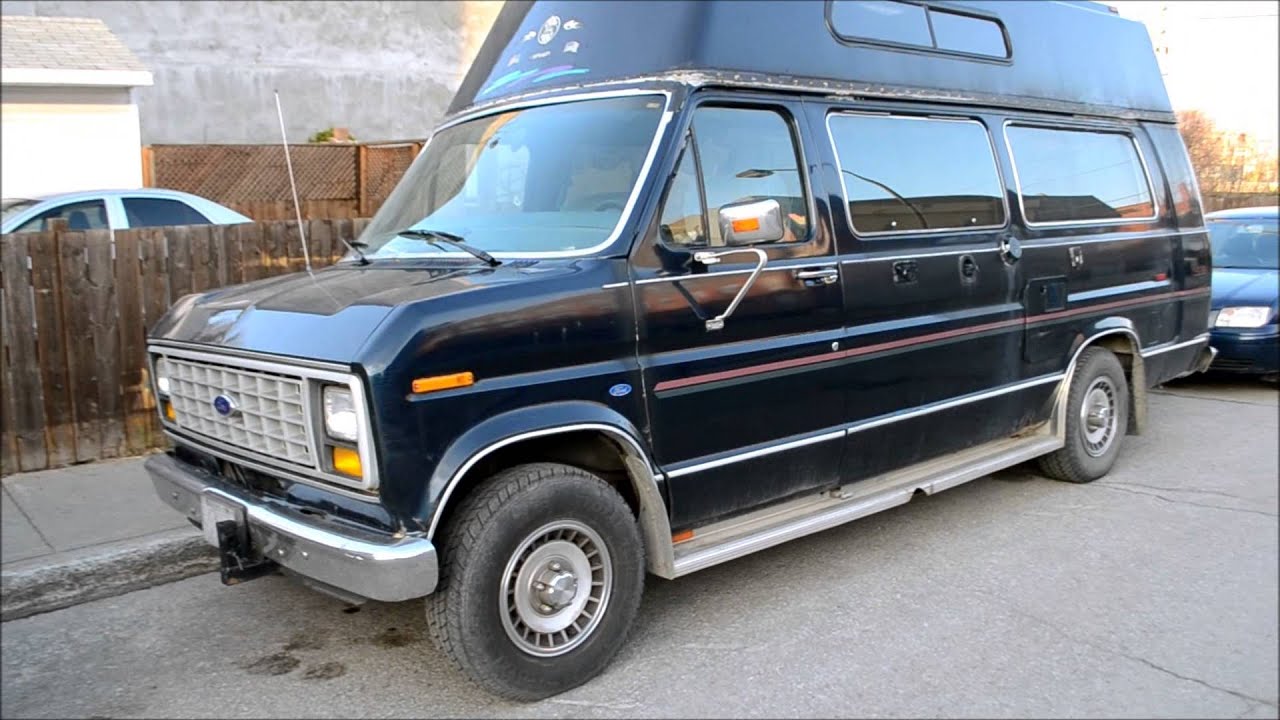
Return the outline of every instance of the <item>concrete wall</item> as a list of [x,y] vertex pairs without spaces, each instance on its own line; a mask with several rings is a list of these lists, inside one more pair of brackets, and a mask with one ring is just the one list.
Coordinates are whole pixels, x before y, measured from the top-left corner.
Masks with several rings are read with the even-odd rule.
[[246,2],[21,0],[0,2],[3,14],[100,18],[154,73],[155,86],[135,90],[144,144],[185,143],[263,143],[280,141],[272,90],[280,89],[290,141],[301,142],[317,131],[331,126],[347,126],[358,140],[423,138],[441,115],[501,5],[500,1],[433,2],[299,1]]
[[3,138],[3,150],[0,154],[0,187],[5,197],[26,197],[74,190],[141,187],[142,183],[138,108],[131,103],[127,88],[4,87],[0,107],[0,132]]

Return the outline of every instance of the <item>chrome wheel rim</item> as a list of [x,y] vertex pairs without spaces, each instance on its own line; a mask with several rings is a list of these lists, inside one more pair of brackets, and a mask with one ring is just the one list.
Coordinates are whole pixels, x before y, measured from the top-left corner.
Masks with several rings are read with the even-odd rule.
[[519,649],[531,655],[547,657],[563,654],[582,644],[598,626],[609,602],[612,576],[610,553],[599,535],[590,528],[576,521],[561,520],[544,525],[528,535],[519,545],[506,565],[499,590],[500,616],[506,633]]
[[1099,457],[1105,454],[1114,440],[1116,433],[1117,390],[1108,377],[1097,377],[1089,386],[1085,392],[1080,412],[1080,430],[1085,450],[1091,457]]

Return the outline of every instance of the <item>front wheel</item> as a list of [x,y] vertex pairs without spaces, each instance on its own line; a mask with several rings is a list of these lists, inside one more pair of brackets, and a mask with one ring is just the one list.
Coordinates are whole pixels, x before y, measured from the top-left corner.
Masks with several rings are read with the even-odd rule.
[[1039,466],[1044,473],[1056,479],[1077,483],[1087,483],[1105,475],[1115,463],[1127,428],[1130,403],[1129,389],[1120,361],[1108,349],[1093,347],[1085,350],[1078,359],[1071,381],[1066,410],[1064,447],[1040,459]]
[[621,647],[639,606],[643,585],[643,546],[636,520],[620,494],[601,479],[575,467],[543,463],[517,466],[489,478],[466,499],[451,522],[441,554],[441,582],[427,602],[428,627],[437,645],[476,683],[495,694],[518,700],[535,700],[554,695],[584,683],[603,669]]

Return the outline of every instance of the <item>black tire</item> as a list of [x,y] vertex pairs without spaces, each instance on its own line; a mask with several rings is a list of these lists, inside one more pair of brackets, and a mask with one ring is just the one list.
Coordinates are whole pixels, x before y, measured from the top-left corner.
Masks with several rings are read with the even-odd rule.
[[[1043,473],[1055,479],[1076,483],[1088,483],[1101,477],[1110,471],[1118,456],[1128,426],[1130,407],[1130,392],[1123,368],[1114,354],[1104,348],[1093,347],[1085,350],[1078,359],[1068,396],[1065,423],[1065,447],[1039,458],[1039,467]],[[1104,448],[1099,443],[1090,441],[1089,433],[1098,434],[1098,427],[1090,428],[1082,420],[1082,411],[1087,395],[1097,388],[1105,394],[1108,386],[1114,391],[1112,403],[1111,435]]]
[[[639,607],[644,581],[644,551],[637,521],[619,493],[601,479],[581,469],[559,464],[537,463],[507,469],[486,480],[467,497],[447,527],[441,551],[440,580],[435,593],[427,598],[428,629],[437,646],[473,681],[495,695],[527,702],[552,696],[583,684],[604,669],[622,645]],[[514,591],[502,592],[499,587],[516,587],[526,565],[538,577],[533,569],[542,550],[550,551],[542,557],[548,564],[565,537],[585,543],[587,552],[596,545],[587,534],[574,535],[572,530],[538,534],[533,545],[526,545],[540,530],[551,525],[584,527],[603,542],[604,550],[593,557],[612,568],[607,593],[595,607],[600,620],[584,620],[585,614],[574,615],[589,629],[563,641],[567,650],[556,656],[537,656],[508,634],[523,629],[551,644],[569,631],[535,634],[517,612]],[[582,588],[574,579],[572,601],[567,594],[558,595],[572,614]],[[607,577],[592,563],[592,579]],[[513,557],[520,548],[527,547],[520,558]],[[523,598],[537,598],[532,592],[524,592]]]

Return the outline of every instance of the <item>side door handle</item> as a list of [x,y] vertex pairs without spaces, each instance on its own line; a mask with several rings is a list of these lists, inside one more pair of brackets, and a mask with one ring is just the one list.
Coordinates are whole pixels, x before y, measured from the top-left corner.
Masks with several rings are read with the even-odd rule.
[[818,268],[814,269],[801,269],[795,271],[795,278],[806,282],[805,285],[815,285],[819,284],[826,285],[832,284],[838,281],[839,277],[839,270],[836,268]]

